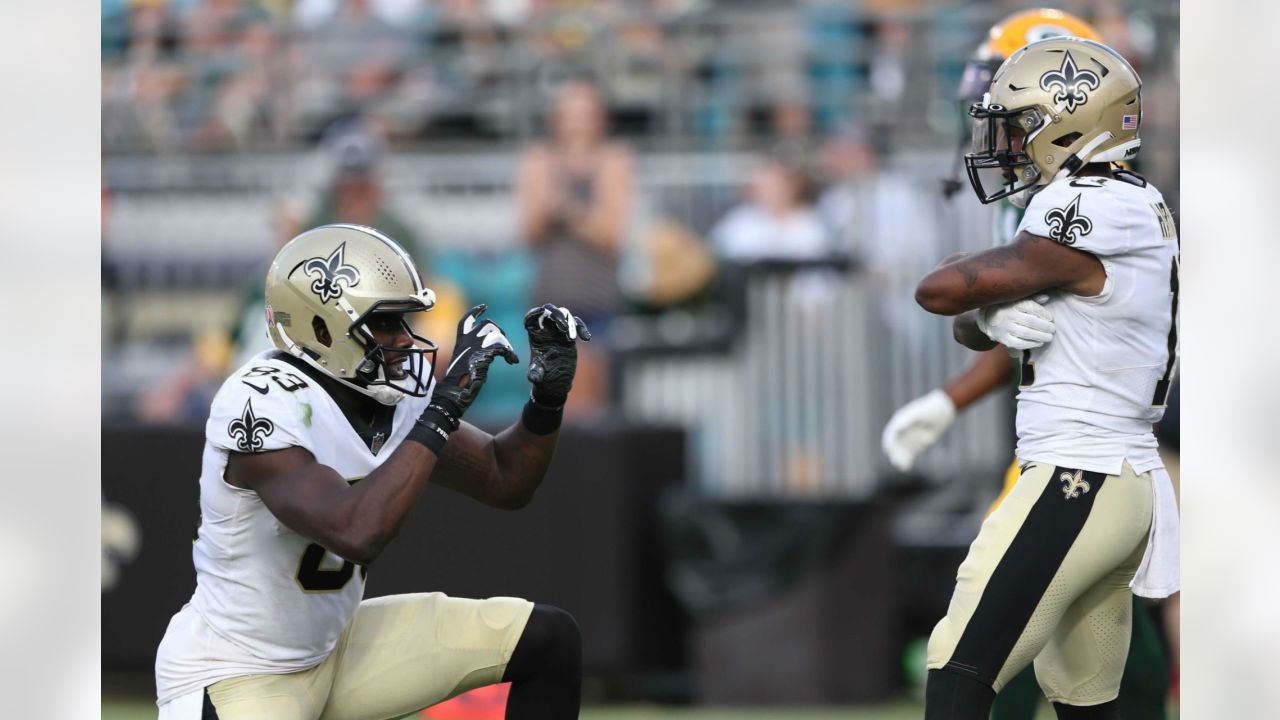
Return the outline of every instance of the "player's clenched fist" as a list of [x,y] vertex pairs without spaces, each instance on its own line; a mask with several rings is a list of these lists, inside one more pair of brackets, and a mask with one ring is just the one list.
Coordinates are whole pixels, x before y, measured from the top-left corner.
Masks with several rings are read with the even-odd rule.
[[575,316],[566,308],[545,304],[529,310],[524,319],[524,324],[529,336],[531,352],[531,358],[527,377],[532,385],[532,397],[538,404],[550,407],[558,407],[564,404],[572,385],[577,363],[576,340],[591,340],[591,333],[581,318]]

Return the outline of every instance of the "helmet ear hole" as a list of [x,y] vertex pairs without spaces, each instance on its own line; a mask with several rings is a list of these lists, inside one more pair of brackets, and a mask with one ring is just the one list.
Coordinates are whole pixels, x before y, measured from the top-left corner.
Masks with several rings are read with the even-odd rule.
[[326,347],[332,347],[332,337],[324,320],[318,316],[313,316],[312,325],[313,332],[317,340]]
[[1052,141],[1052,144],[1059,147],[1068,148],[1078,140],[1083,134],[1079,132],[1071,132]]

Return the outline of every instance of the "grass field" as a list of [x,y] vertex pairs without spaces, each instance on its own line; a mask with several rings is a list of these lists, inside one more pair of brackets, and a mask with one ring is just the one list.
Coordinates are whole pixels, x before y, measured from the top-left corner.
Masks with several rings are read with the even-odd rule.
[[[923,714],[923,706],[912,700],[878,706],[838,707],[815,709],[715,709],[669,708],[654,706],[590,707],[583,710],[580,720],[919,720]],[[102,720],[154,720],[156,713],[154,704],[148,699],[103,699]],[[1037,716],[1037,720],[1052,720],[1054,714],[1046,708]]]

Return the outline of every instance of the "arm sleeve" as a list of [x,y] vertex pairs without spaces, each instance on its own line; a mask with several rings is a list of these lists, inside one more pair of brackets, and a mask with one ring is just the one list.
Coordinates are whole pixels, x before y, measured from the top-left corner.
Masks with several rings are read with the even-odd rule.
[[1124,204],[1120,202],[1115,189],[1108,187],[1114,180],[1089,177],[1055,182],[1033,197],[1018,228],[1018,232],[1024,231],[1103,257],[1129,252],[1132,236],[1132,219]]

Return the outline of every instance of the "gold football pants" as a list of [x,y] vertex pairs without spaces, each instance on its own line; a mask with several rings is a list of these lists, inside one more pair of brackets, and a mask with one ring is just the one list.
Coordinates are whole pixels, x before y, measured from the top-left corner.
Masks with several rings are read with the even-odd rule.
[[363,601],[333,651],[321,664],[303,671],[276,675],[250,675],[221,680],[206,689],[219,720],[374,720],[403,717],[471,689],[500,681],[534,605],[526,600],[499,597],[482,600],[451,598],[439,592],[381,597]]
[[1128,464],[1115,476],[1032,462],[1026,463],[1017,484],[985,521],[958,572],[956,586],[946,615],[935,627],[928,645],[928,668],[956,672],[992,686],[995,691],[1034,660],[1036,677],[1049,700],[1074,705],[1096,705],[1117,698],[1131,633],[1132,603],[1129,586],[1143,555],[1152,518],[1151,473],[1136,474]]

